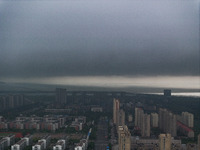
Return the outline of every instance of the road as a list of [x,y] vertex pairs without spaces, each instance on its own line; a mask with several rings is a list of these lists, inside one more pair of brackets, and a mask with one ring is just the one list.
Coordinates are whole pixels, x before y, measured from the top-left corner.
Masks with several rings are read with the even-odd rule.
[[106,150],[106,148],[108,145],[108,138],[107,140],[108,134],[108,123],[104,118],[100,118],[100,119],[97,126],[97,132],[95,144],[95,150]]

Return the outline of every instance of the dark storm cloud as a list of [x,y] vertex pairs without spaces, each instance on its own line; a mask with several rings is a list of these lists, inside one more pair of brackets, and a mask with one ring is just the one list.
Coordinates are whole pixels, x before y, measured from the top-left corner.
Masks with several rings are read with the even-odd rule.
[[199,75],[199,1],[189,1],[1,1],[0,7],[0,77],[28,77],[82,75],[181,75]]

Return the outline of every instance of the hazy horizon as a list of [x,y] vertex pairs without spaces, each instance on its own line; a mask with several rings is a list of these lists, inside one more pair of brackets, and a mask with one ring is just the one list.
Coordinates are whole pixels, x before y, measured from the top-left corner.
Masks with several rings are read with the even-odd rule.
[[169,88],[190,89],[200,89],[200,79],[198,76],[194,77],[189,76],[181,77],[162,76],[148,77],[142,76],[144,77],[118,76],[94,76],[76,77],[70,76],[72,77],[68,77],[38,78],[31,78],[23,79],[25,78],[17,79],[4,79],[5,82],[12,83],[33,83],[40,84],[55,85],[84,86],[105,87],[115,88],[132,87],[140,87],[165,88]]

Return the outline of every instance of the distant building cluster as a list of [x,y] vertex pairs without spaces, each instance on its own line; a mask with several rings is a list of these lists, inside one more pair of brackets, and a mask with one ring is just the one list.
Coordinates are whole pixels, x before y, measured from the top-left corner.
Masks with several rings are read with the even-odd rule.
[[18,117],[13,121],[4,121],[0,122],[0,129],[21,129],[21,130],[25,129],[32,130],[30,129],[41,130],[45,130],[54,131],[60,128],[64,127],[66,118],[65,117],[61,115],[55,116],[47,116],[49,115],[42,117],[35,116],[27,117],[22,116]]
[[13,108],[19,107],[24,105],[25,104],[25,100],[23,95],[21,94],[19,95],[8,95],[0,96],[0,110],[3,110]]
[[15,135],[9,135],[5,137],[3,137],[0,141],[0,150],[9,150],[7,149],[14,150],[22,150],[26,149],[27,146],[31,146],[32,148],[30,149],[35,150],[44,150],[50,148],[50,143],[53,150],[65,150],[67,147],[68,142],[69,138],[68,136],[65,136],[57,141],[55,145],[54,143],[52,146],[51,141],[51,135],[46,134],[35,143],[33,143],[33,135],[28,134],[22,138],[17,142],[15,142]]
[[[182,144],[180,139],[176,139],[177,137],[177,133],[185,136],[190,138],[194,138],[194,132],[192,128],[194,127],[194,114],[187,112],[183,112],[179,115],[175,114],[168,110],[164,108],[157,108],[159,109],[153,108],[144,109],[143,105],[139,103],[135,106],[135,110],[134,125],[132,124],[133,118],[129,112],[127,119],[130,128],[133,128],[132,132],[140,136],[131,137],[131,133],[126,125],[125,119],[125,112],[121,108],[127,105],[122,103],[120,109],[120,101],[117,99],[113,99],[113,124],[116,126],[118,135],[118,144],[117,146],[119,150],[128,150],[132,149],[137,150],[149,150],[147,149],[160,150],[197,150],[198,146],[197,145],[195,149],[195,144],[190,143],[186,145]],[[155,135],[150,133],[155,132],[156,134],[157,130],[159,133]],[[169,93],[165,96],[170,96]],[[165,134],[160,134],[161,131]]]
[[80,116],[76,118],[74,119],[76,120],[72,121],[72,125],[71,123],[70,127],[74,127],[76,129],[74,130],[81,131],[83,128],[83,126],[86,122],[86,117],[84,116]]
[[159,113],[157,114],[158,113],[145,114],[143,108],[139,107],[136,107],[135,110],[135,130],[139,130],[139,133],[140,131],[142,137],[150,137],[151,126],[152,128],[156,128],[159,127],[160,130],[166,133],[172,134],[171,135],[172,137],[176,137],[177,135],[177,131],[178,131],[188,137],[194,137],[194,132],[192,129],[194,123],[193,114],[186,112],[182,112],[182,115],[176,115],[166,109],[162,108],[159,109]]
[[79,143],[77,143],[74,149],[75,150],[87,150],[89,139],[90,135],[92,131],[91,127],[90,129],[87,136],[86,137],[86,138],[81,139]]

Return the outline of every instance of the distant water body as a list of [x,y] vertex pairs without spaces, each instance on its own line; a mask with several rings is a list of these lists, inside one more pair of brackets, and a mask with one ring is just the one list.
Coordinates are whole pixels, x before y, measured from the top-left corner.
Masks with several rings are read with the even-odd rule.
[[[172,96],[180,96],[193,97],[200,97],[200,92],[182,92],[180,93],[172,93]],[[163,95],[163,93],[162,93],[152,93],[150,94]]]

